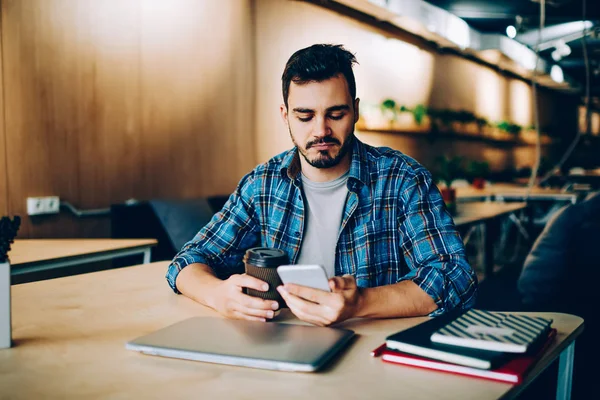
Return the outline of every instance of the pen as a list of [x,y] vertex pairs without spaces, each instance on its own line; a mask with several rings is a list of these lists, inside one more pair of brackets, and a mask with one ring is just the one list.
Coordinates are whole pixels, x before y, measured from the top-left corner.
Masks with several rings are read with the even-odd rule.
[[386,348],[386,344],[384,343],[375,349],[371,351],[370,355],[373,357],[377,357],[381,355]]

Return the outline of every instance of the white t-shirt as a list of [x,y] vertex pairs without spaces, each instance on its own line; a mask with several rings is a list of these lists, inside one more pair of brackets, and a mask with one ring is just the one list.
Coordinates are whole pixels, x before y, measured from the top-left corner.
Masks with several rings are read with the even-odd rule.
[[305,221],[303,239],[298,259],[296,264],[318,264],[323,265],[329,278],[335,275],[335,256],[337,241],[345,204],[348,192],[347,183],[349,172],[332,181],[326,182],[312,182],[302,174],[305,212]]

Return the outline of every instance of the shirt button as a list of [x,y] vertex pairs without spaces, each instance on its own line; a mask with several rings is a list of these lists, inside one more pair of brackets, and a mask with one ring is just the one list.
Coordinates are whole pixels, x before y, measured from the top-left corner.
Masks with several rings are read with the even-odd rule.
[[300,237],[301,234],[298,230],[296,233],[295,231],[295,236],[298,237]]

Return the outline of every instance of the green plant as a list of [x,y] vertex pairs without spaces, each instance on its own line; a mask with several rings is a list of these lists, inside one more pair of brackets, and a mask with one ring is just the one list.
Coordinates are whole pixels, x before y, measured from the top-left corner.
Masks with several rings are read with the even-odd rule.
[[397,117],[397,105],[394,99],[386,99],[381,103],[380,107],[383,112],[388,111],[392,114],[392,120],[396,121]]
[[381,103],[380,107],[383,112],[389,112],[392,116],[392,120],[397,121],[398,113],[409,112],[413,114],[414,121],[418,125],[422,125],[425,118],[428,114],[428,110],[426,106],[420,104],[416,106],[412,109],[404,105],[399,106],[395,100],[391,99],[386,99]]
[[481,130],[486,126],[489,126],[489,124],[488,120],[482,117],[477,117],[475,120],[476,123],[480,131]]
[[460,178],[464,177],[464,167],[463,169],[464,158],[460,156],[449,157],[444,155],[436,157],[436,173],[435,171],[436,178],[444,182],[447,187],[450,188],[453,181]]
[[395,111],[396,109],[396,103],[394,100],[390,99],[387,99],[382,102],[381,106],[383,109],[387,109]]
[[454,113],[452,110],[442,109],[429,109],[429,114],[432,120],[433,125],[437,128],[442,127],[449,127],[451,123],[454,119]]
[[466,172],[467,170],[468,175],[471,179],[478,178],[487,178],[490,172],[490,167],[488,161],[483,161],[471,160],[467,165]]
[[415,123],[418,125],[422,125],[424,118],[428,115],[428,111],[427,107],[421,104],[418,104],[412,111]]
[[520,125],[514,124],[507,121],[502,121],[498,123],[495,126],[501,130],[511,134],[518,134],[521,132],[522,128]]
[[463,110],[458,111],[454,112],[454,120],[458,122],[463,123],[475,122],[476,118],[475,114],[469,111]]

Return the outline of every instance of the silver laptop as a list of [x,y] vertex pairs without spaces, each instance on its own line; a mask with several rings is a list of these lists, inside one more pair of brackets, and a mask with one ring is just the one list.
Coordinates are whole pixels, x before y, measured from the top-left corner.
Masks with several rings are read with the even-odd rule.
[[188,319],[128,342],[126,348],[147,354],[175,358],[272,370],[312,372],[318,370],[344,348],[354,336],[354,332],[350,330],[268,322],[258,322],[205,317],[196,317]]

